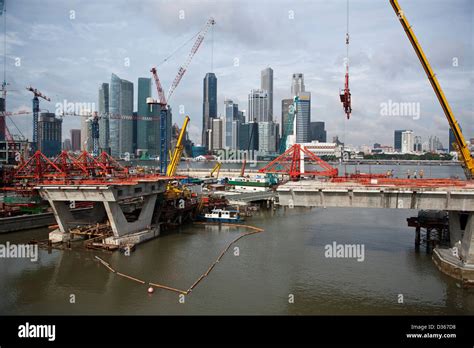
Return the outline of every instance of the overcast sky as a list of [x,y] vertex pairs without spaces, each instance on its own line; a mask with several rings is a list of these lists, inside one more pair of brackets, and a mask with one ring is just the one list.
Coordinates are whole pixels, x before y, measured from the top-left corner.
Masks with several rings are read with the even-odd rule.
[[[185,115],[178,113],[179,105],[184,105],[185,112],[191,117],[190,136],[199,144],[202,119],[202,79],[211,69],[211,56],[218,81],[218,114],[224,114],[224,98],[234,99],[244,111],[248,108],[248,94],[251,89],[260,87],[260,71],[269,65],[274,71],[274,114],[277,121],[281,119],[281,99],[290,97],[291,75],[297,72],[304,73],[306,89],[312,93],[311,121],[325,121],[329,140],[336,135],[350,144],[393,144],[393,130],[398,129],[411,129],[425,141],[429,135],[437,135],[447,147],[448,124],[418,60],[388,1],[350,0],[350,83],[353,111],[351,119],[346,121],[338,95],[344,81],[344,68],[346,20],[346,0],[304,1],[253,0],[249,1],[111,0],[94,1],[34,0],[6,0],[7,4],[7,80],[10,84],[6,111],[31,109],[31,94],[24,89],[30,84],[51,98],[51,103],[41,100],[40,107],[54,112],[57,102],[98,103],[98,88],[101,82],[109,82],[111,73],[133,82],[136,90],[138,77],[150,77],[149,70],[197,33],[211,15],[217,23],[208,35],[170,101],[174,111],[173,121],[181,125]],[[469,0],[399,0],[434,69],[455,114],[462,126],[466,138],[474,137],[473,80],[474,2]],[[186,59],[192,45],[192,40],[157,68],[164,89],[168,89],[180,66]],[[394,116],[381,115],[381,103],[395,102],[414,102],[420,104],[420,117]],[[31,116],[18,116],[14,119],[25,135],[31,139]],[[63,138],[69,137],[69,129],[81,127],[78,117],[65,117]],[[13,134],[17,132],[8,122]]]

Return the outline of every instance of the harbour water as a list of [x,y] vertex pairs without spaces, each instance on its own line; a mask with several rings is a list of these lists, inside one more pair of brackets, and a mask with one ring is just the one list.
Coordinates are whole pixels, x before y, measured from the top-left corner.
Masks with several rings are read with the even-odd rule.
[[[72,250],[40,250],[37,263],[22,259],[0,259],[0,314],[290,314],[390,314],[403,315],[426,314],[474,314],[474,291],[460,288],[457,282],[438,271],[424,249],[416,252],[414,246],[414,230],[406,225],[406,218],[418,214],[413,210],[279,208],[262,210],[247,220],[248,224],[263,228],[264,232],[244,237],[232,246],[210,274],[182,301],[176,293],[158,289],[152,294],[147,294],[147,287],[111,273],[95,259],[95,254],[108,262],[117,270],[144,280],[186,289],[203,273],[231,241],[246,231],[242,228],[219,226],[186,225],[139,246],[128,256],[117,252],[110,253],[73,248]],[[326,258],[325,246],[333,243],[364,244],[365,258],[361,263],[354,258]],[[26,242],[30,240],[47,238],[47,228],[0,235],[0,244]],[[440,177],[463,176],[460,167],[431,167],[431,172]]]

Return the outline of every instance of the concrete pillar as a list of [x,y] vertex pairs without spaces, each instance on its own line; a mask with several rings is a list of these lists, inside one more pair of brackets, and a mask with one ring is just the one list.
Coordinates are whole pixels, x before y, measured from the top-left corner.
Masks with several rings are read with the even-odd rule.
[[[461,244],[460,256],[462,260],[469,264],[474,264],[474,213],[472,212],[465,213],[455,212],[449,212],[449,221],[450,241],[451,247],[455,243],[460,240]],[[467,218],[461,216],[467,214]]]
[[53,211],[56,221],[58,224],[59,228],[62,233],[69,233],[69,224],[73,222],[74,218],[70,210],[67,202],[63,201],[57,201],[49,200],[50,205]]
[[128,234],[144,230],[151,225],[154,210],[157,197],[157,193],[152,195],[145,196],[143,207],[137,220],[133,222],[128,222],[125,217],[121,208],[117,202],[109,201],[104,201],[104,206],[115,237],[119,237]]

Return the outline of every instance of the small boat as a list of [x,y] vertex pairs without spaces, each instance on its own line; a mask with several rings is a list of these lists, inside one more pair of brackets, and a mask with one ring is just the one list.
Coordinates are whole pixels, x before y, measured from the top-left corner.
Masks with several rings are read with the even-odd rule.
[[216,209],[212,209],[210,213],[207,213],[202,216],[201,214],[201,218],[202,220],[210,222],[217,222],[234,223],[238,223],[243,222],[243,220],[240,215],[239,211],[235,210]]

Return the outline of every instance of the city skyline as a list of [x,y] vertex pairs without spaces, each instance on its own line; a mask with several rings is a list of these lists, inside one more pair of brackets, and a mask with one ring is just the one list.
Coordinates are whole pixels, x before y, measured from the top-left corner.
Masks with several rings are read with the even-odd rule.
[[[273,116],[275,121],[281,122],[281,100],[291,96],[291,74],[304,73],[306,89],[312,93],[311,121],[325,121],[328,139],[336,135],[347,144],[361,145],[376,142],[392,144],[394,129],[411,129],[425,139],[434,134],[446,144],[448,125],[417,59],[388,6],[366,1],[351,1],[351,45],[350,60],[352,77],[353,117],[346,121],[337,95],[343,84],[344,30],[345,16],[343,3],[276,1],[273,8],[250,15],[250,2],[223,5],[212,1],[198,5],[186,2],[174,2],[158,13],[159,4],[148,2],[133,4],[117,2],[117,9],[130,9],[132,17],[99,10],[106,4],[84,4],[78,7],[52,0],[47,13],[38,3],[8,2],[7,49],[7,81],[11,90],[7,98],[7,111],[31,109],[31,96],[22,91],[25,85],[33,85],[52,98],[52,103],[42,102],[40,107],[53,111],[55,104],[66,100],[73,103],[95,103],[98,110],[97,87],[113,73],[136,84],[138,77],[149,77],[149,68],[158,64],[158,73],[165,89],[170,86],[179,66],[185,59],[189,45],[179,51],[165,63],[160,65],[161,61],[199,30],[205,20],[211,15],[217,20],[213,36],[207,37],[170,103],[176,111],[183,104],[184,113],[174,112],[173,123],[181,124],[184,114],[191,115],[190,138],[200,144],[202,108],[202,95],[200,88],[203,76],[212,70],[219,81],[217,96],[217,116],[223,116],[225,97],[244,107],[247,102],[248,91],[260,85],[260,72],[270,65],[274,75]],[[467,1],[456,0],[457,7],[441,3],[435,8],[426,8],[421,1],[403,4],[417,24],[416,30],[468,140],[474,136],[472,125],[473,110],[470,94],[472,83],[472,47],[468,37],[456,35],[469,29],[472,24],[472,5]],[[400,116],[381,116],[381,103],[396,102],[418,102],[422,116],[418,119]],[[26,136],[31,139],[31,116],[22,116],[14,119]],[[80,128],[79,119],[67,116],[64,120],[63,138],[74,128]],[[278,37],[273,37],[258,29],[273,30],[277,25],[280,29]],[[239,15],[231,17],[225,9],[230,6]],[[211,69],[211,37],[213,37],[214,61]],[[442,15],[452,17],[454,25],[442,20]],[[283,44],[288,37],[292,38],[291,49]],[[378,16],[368,19],[368,7]],[[437,42],[440,35],[446,40],[441,48]],[[372,32],[377,25],[379,29],[375,38]],[[184,19],[179,19],[180,10],[184,10]],[[231,29],[238,27],[244,29],[237,32]],[[458,66],[454,66],[453,58],[457,59]],[[122,35],[113,35],[118,29]],[[151,53],[148,47],[157,47]]]

